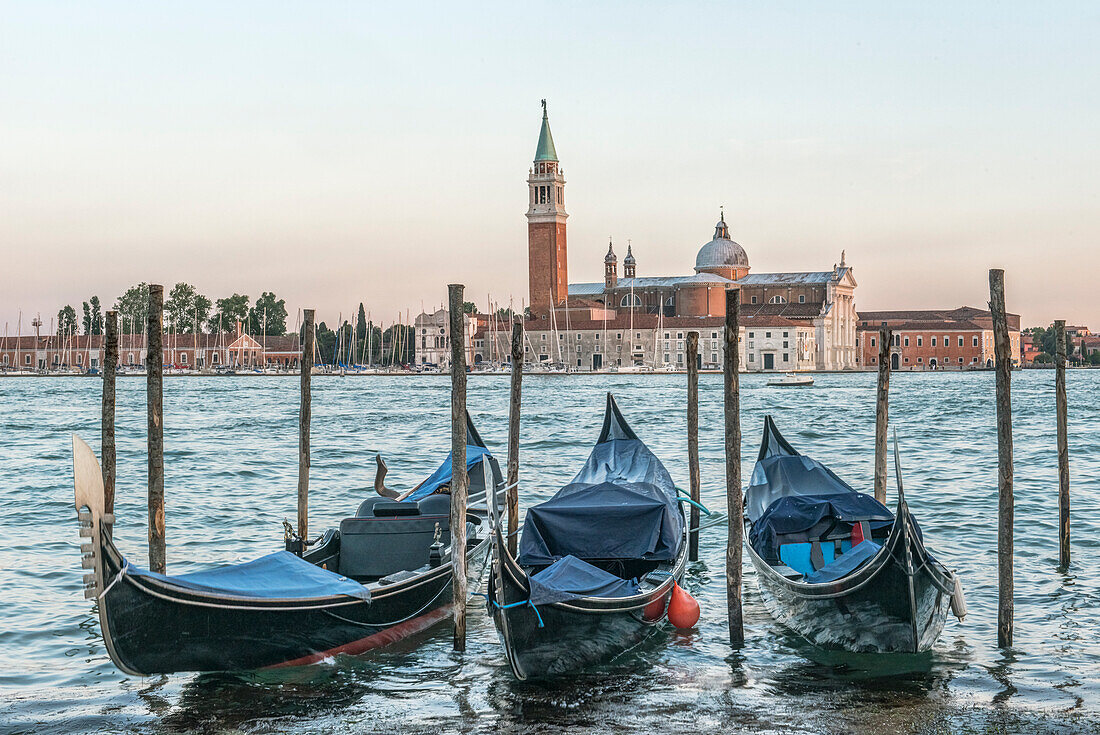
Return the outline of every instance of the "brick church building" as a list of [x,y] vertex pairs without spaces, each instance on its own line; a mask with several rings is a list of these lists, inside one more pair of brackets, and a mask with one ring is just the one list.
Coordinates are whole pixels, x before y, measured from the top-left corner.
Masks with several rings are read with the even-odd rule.
[[[700,362],[705,366],[720,366],[722,345],[719,337],[724,321],[724,292],[730,287],[742,290],[742,366],[748,371],[827,370],[854,369],[860,364],[856,343],[857,316],[854,301],[855,281],[852,269],[842,259],[829,270],[780,273],[752,273],[746,250],[732,239],[723,214],[715,226],[712,238],[698,249],[692,274],[641,276],[631,245],[623,259],[621,276],[614,246],[609,242],[606,253],[585,247],[595,257],[603,253],[604,281],[593,283],[569,283],[568,275],[567,218],[564,180],[544,103],[536,154],[528,175],[529,200],[528,209],[529,303],[527,361],[560,364],[571,369],[644,368],[684,368],[685,331],[700,331]],[[475,335],[475,349],[479,339],[484,344],[485,335]]]

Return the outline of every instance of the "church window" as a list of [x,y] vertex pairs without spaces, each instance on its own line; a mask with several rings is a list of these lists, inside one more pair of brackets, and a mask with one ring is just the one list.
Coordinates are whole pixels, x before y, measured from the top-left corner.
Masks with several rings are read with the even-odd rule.
[[931,346],[936,346],[936,339],[938,339],[934,336],[932,337],[931,338]]
[[919,347],[923,345],[923,337],[918,335],[917,340],[917,346]]
[[978,339],[976,336],[972,338],[972,346],[977,347],[978,345]]
[[756,304],[757,302],[757,296],[753,295],[751,298],[751,302],[752,304]]
[[805,296],[804,294],[800,294],[799,297],[799,303],[805,303]]
[[964,340],[962,336],[958,336],[958,346],[963,348],[964,344]]
[[771,298],[770,303],[775,304],[782,304],[787,303],[786,298],[780,295],[776,295]]
[[904,340],[904,346],[907,347],[909,346],[909,337],[905,337]]
[[639,307],[643,304],[641,298],[637,295],[626,294],[621,300],[620,305],[622,307]]

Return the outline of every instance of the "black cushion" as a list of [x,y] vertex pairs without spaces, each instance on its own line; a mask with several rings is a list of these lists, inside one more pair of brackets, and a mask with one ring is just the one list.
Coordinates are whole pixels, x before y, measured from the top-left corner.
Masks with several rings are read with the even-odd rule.
[[399,517],[420,515],[420,509],[416,503],[387,500],[386,502],[376,503],[373,507],[373,513],[374,517]]
[[448,494],[434,494],[422,499],[418,503],[420,515],[449,515],[450,511],[450,500],[451,496]]

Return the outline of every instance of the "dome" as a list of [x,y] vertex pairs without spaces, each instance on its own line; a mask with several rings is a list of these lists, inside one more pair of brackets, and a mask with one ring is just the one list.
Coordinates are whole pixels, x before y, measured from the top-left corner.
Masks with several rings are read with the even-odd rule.
[[628,265],[635,264],[636,260],[632,253],[632,248],[628,243],[628,252],[624,260],[624,264]]
[[695,270],[698,272],[715,268],[749,268],[747,255],[740,245],[729,238],[728,228],[723,218],[716,225],[714,237],[711,241],[702,246],[697,255]]
[[617,258],[613,250],[613,245],[609,242],[609,249],[607,254],[605,257],[605,264],[617,263]]

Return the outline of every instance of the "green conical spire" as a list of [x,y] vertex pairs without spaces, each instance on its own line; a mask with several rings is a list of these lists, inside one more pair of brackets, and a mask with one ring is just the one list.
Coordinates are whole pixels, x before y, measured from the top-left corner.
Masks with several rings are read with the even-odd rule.
[[535,159],[536,162],[543,161],[558,161],[557,156],[548,121],[546,99],[542,99],[543,117]]

